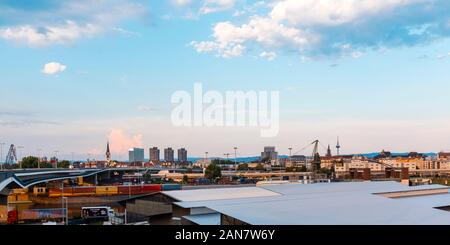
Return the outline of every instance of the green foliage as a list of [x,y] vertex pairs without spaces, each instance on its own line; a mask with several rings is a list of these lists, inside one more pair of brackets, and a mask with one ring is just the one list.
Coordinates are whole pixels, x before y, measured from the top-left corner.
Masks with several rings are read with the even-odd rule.
[[183,184],[187,184],[188,182],[188,176],[187,175],[183,175],[183,179],[182,182]]
[[322,168],[319,170],[318,169],[318,173],[322,174],[326,174],[327,176],[331,176],[333,172],[334,169]]
[[217,180],[215,179],[222,177],[221,170],[220,166],[214,163],[212,163],[206,168],[205,173],[205,178],[212,180]]
[[286,172],[307,172],[307,170],[306,166],[302,165],[303,166],[293,167],[288,167],[286,168]]
[[264,171],[265,170],[264,166],[260,163],[258,163],[255,168],[255,170],[260,171]]
[[[38,168],[39,159],[37,157],[31,156],[26,156],[28,157],[24,157],[21,162],[22,168]],[[41,163],[41,167],[43,166]]]
[[152,179],[151,174],[147,173],[144,173],[146,174],[142,174],[144,175],[142,176],[144,181],[152,181]]
[[239,164],[237,170],[240,171],[244,170],[248,170],[249,168],[247,163],[242,163],[244,164]]
[[60,168],[69,168],[70,164],[70,162],[66,160],[65,160],[58,162],[57,167]]
[[233,161],[220,159],[215,159],[210,163],[220,165],[233,165],[234,163]]

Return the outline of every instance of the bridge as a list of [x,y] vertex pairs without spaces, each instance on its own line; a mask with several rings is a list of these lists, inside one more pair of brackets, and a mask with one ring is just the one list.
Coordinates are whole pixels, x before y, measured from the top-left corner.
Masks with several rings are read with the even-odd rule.
[[60,180],[73,179],[80,177],[86,178],[91,176],[96,177],[103,174],[109,175],[113,172],[125,173],[128,172],[157,173],[163,169],[159,168],[109,168],[107,169],[26,169],[3,171],[0,172],[0,195],[8,195],[11,188],[28,188],[43,183]]

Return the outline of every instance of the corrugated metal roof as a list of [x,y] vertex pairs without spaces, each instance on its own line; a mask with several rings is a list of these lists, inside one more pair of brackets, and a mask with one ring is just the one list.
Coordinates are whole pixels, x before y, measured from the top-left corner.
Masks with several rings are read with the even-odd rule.
[[[300,184],[254,187],[280,194],[264,196],[240,197],[233,195],[233,199],[204,199],[205,196],[196,197],[192,191],[185,191],[184,196],[192,196],[188,199],[181,199],[177,204],[183,207],[207,207],[250,224],[261,225],[315,224],[450,224],[450,212],[436,209],[434,207],[450,205],[450,194],[393,199],[373,194],[374,193],[434,189],[441,189],[445,186],[435,185],[408,187],[396,182],[353,182],[349,183],[331,183],[304,185]],[[234,189],[237,195],[240,193]]]

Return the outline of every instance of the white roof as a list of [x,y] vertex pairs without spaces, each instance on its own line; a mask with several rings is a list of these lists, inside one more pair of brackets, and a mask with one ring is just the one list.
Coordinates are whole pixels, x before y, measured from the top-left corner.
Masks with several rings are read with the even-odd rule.
[[208,214],[204,214],[194,215],[183,216],[183,218],[184,218],[191,221],[192,222],[199,225],[220,225],[221,215],[218,213],[212,213]]
[[280,194],[272,191],[261,188],[255,187],[244,187],[240,188],[230,188],[208,189],[188,190],[170,191],[166,191],[162,193],[173,198],[180,201],[199,201],[220,200],[224,200],[246,198],[261,197],[280,196]]
[[[186,191],[178,191],[184,194],[177,194],[181,201],[176,203],[182,207],[206,207],[250,224],[259,225],[318,224],[408,224],[450,224],[450,212],[439,210],[434,207],[450,206],[450,194],[446,194],[425,196],[393,199],[373,194],[377,193],[448,188],[444,186],[436,185],[409,187],[396,182],[346,182],[344,183],[328,183],[304,185],[303,184],[275,185],[259,187],[230,189],[231,193],[224,193],[222,189],[212,189],[209,196],[206,192]],[[260,194],[250,196],[240,196],[240,193]],[[261,192],[255,191],[260,188]],[[240,189],[244,189],[241,193]]]

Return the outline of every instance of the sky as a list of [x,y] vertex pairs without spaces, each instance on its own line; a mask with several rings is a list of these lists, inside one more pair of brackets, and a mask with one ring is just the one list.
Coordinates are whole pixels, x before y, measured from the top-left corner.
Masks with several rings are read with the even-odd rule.
[[[170,0],[166,1],[116,0],[74,1],[40,0],[30,1],[0,0],[0,143],[7,143],[3,148],[3,158],[10,143],[22,147],[18,156],[37,155],[40,148],[44,155],[69,159],[104,158],[106,142],[110,141],[113,158],[124,160],[130,147],[145,147],[147,156],[149,147],[187,148],[189,156],[222,156],[238,147],[238,156],[256,156],[267,145],[276,146],[279,154],[288,154],[288,148],[293,147],[293,153],[308,154],[310,150],[297,151],[318,138],[325,145],[335,146],[338,135],[342,144],[341,153],[362,153],[386,150],[397,152],[417,151],[422,152],[450,151],[450,38],[450,2],[446,0],[275,0],[260,1],[240,0]],[[174,107],[170,97],[178,90],[192,92],[195,83],[201,83],[204,90],[231,91],[280,91],[280,129],[277,137],[263,138],[258,127],[175,127],[169,118]]]

